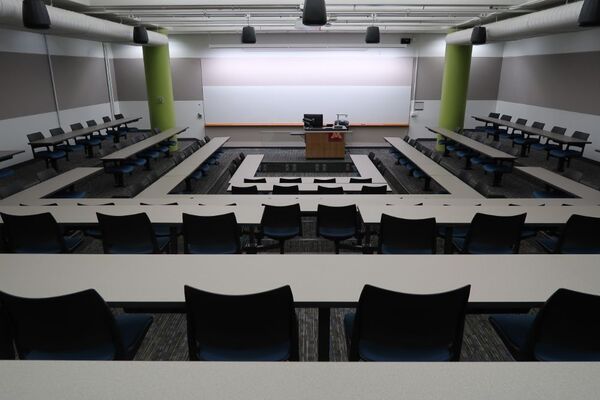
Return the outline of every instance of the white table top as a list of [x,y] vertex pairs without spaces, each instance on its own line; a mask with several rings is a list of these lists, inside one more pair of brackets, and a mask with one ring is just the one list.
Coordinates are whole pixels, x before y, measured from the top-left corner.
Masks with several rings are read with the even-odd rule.
[[171,137],[181,133],[187,130],[187,126],[186,128],[172,128],[152,136],[114,152],[102,158],[101,161],[117,161],[124,160],[161,142],[167,140]]
[[576,214],[595,217],[600,217],[600,207],[594,206],[573,206],[555,207],[525,206],[521,207],[501,206],[450,207],[446,206],[395,206],[359,206],[360,213],[364,222],[370,224],[378,224],[383,213],[393,216],[407,219],[436,218],[436,222],[440,224],[468,224],[476,213],[507,216],[527,213],[525,224],[553,225],[565,223],[571,215]]
[[492,147],[480,142],[461,134],[459,134],[447,129],[436,127],[427,127],[428,130],[441,135],[474,150],[479,153],[497,160],[515,160],[517,157]]
[[[380,184],[346,183],[302,183],[298,184],[276,183],[250,183],[244,184],[242,183],[235,185],[240,187],[257,186],[259,192],[271,192],[274,185],[283,186],[298,186],[300,192],[317,192],[318,186],[329,187],[342,187],[345,192],[360,192],[363,186],[386,186],[386,191],[391,193],[391,188],[386,184],[378,183]],[[232,183],[228,187],[228,192],[232,191]]]
[[182,213],[206,216],[211,216],[234,212],[239,224],[259,224],[263,213],[263,206],[259,205],[249,206],[220,206],[180,205],[176,206],[160,205],[141,206],[137,205],[71,206],[29,206],[25,207],[13,206],[0,206],[0,212],[12,215],[26,215],[50,212],[60,224],[98,224],[96,213],[101,213],[111,215],[127,215],[145,212],[152,223],[161,224],[182,224]]
[[581,198],[588,199],[593,201],[600,202],[600,191],[599,191],[587,186],[544,168],[540,167],[516,167],[517,170],[535,178],[555,188],[571,194]]
[[[81,180],[89,177],[102,171],[102,168],[90,167],[78,167],[70,170],[42,182],[24,190],[16,193],[0,201],[0,204],[17,204],[34,200],[40,199],[70,186]],[[45,199],[46,202],[52,202],[51,199]]]
[[314,255],[305,254],[231,255],[132,255],[76,254],[54,255],[22,254],[0,254],[0,290],[24,297],[54,296],[91,288],[96,289],[106,301],[115,304],[138,303],[180,303],[184,301],[184,284],[212,292],[230,294],[245,294],[263,291],[284,285],[291,285],[295,302],[310,304],[348,304],[357,302],[364,284],[369,284],[392,290],[413,293],[432,293],[450,290],[468,284],[472,285],[469,303],[543,303],[557,288],[567,288],[600,295],[600,271],[597,255]]
[[259,167],[264,157],[264,154],[250,154],[252,155],[247,155],[238,167],[236,171],[228,183],[236,185],[244,183],[244,178],[254,178]]
[[380,172],[367,155],[349,154],[359,174],[360,178],[371,178],[374,183],[386,183],[386,180]]
[[229,194],[215,195],[199,195],[171,195],[163,197],[133,198],[134,199],[110,198],[58,199],[33,199],[20,203],[28,206],[54,204],[61,206],[75,206],[79,204],[94,205],[103,205],[109,203],[117,205],[139,205],[143,203],[155,205],[167,205],[174,202],[180,205],[214,205],[221,206],[233,203],[248,206],[256,206],[264,204],[285,204],[300,203],[302,209],[315,208],[318,202],[333,202],[333,204],[349,204],[381,206],[392,205],[455,206],[453,207],[468,206],[559,206],[565,205],[576,206],[600,206],[600,201],[592,201],[588,199],[574,198],[567,198],[563,199],[555,198],[539,199],[533,198],[479,199],[455,198],[450,195],[401,195],[397,194],[377,195],[370,195],[348,194],[343,196],[335,195],[274,195],[270,194],[248,195],[233,195]]
[[454,196],[468,198],[483,198],[481,194],[440,165],[400,138],[398,137],[385,137],[384,139],[414,163],[420,169],[434,180],[447,191]]
[[410,399],[479,400],[485,399],[504,400],[526,399],[561,400],[588,400],[596,398],[600,388],[600,363],[520,363],[516,362],[448,363],[238,363],[130,361],[108,362],[57,361],[0,361],[0,374],[3,378],[3,395],[8,399],[31,400],[73,400],[77,399],[96,400],[191,400],[206,399],[215,400],[363,400],[367,399],[388,400]]
[[176,166],[165,174],[159,179],[136,196],[136,198],[149,197],[161,197],[165,196],[194,171],[203,163],[229,139],[229,137],[215,137]]

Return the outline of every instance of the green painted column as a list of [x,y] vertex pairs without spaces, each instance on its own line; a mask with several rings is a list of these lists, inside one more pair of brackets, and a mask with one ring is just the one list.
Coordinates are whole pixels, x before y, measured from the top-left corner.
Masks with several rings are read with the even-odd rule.
[[[440,112],[438,125],[443,128],[453,130],[463,127],[464,123],[471,62],[472,45],[450,45],[446,44],[445,63],[442,86]],[[437,134],[437,142],[436,151],[444,151],[444,146],[438,142],[443,138]]]
[[[162,131],[175,127],[176,122],[175,115],[169,48],[168,44],[160,46],[147,46],[143,47],[143,54],[145,73],[150,123],[152,128],[158,128]],[[177,140],[175,135],[173,138],[175,145],[171,146],[171,152],[177,149]],[[164,30],[159,33],[166,34]]]

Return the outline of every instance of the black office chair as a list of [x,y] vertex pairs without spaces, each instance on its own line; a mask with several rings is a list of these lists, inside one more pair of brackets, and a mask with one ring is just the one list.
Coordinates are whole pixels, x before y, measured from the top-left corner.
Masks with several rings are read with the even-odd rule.
[[329,187],[318,185],[317,188],[317,193],[320,194],[344,194],[344,190],[342,186]]
[[275,194],[286,195],[284,194],[291,195],[299,194],[299,186],[297,185],[284,185],[286,186],[278,185],[273,185],[273,188],[272,193]]
[[[540,141],[540,136],[538,135],[526,133],[524,131],[524,134],[513,138],[512,143],[513,148],[515,144],[521,146],[520,155],[522,157],[526,157],[529,152],[532,145]],[[545,126],[545,123],[537,121],[533,122],[531,127],[535,129],[543,130]]]
[[[284,254],[285,241],[293,238],[297,236],[302,236],[301,208],[299,204],[294,204],[287,206],[279,206],[265,205],[261,221],[261,234],[278,242],[280,254]],[[267,247],[262,247],[263,251]]]
[[466,254],[518,254],[521,237],[521,232],[526,218],[526,214],[522,214],[511,216],[498,216],[479,213],[476,213],[471,222],[465,238],[455,237],[453,240],[454,247],[461,253]]
[[[113,142],[118,143],[121,137],[126,138],[127,131],[126,128],[120,129],[117,127],[113,127],[115,128],[109,128],[106,130],[107,134],[113,137]],[[108,116],[103,116],[102,119],[103,119],[103,123],[107,123],[112,122],[111,118]]]
[[116,216],[97,213],[98,220],[103,244],[104,253],[109,254],[153,254],[162,253],[166,251],[170,242],[170,237],[157,237],[153,229],[150,219],[146,213]]
[[420,219],[406,219],[393,217],[386,214],[382,214],[380,225],[378,248],[378,253],[383,254],[436,254],[436,222],[435,218]]
[[[550,156],[550,151],[554,149],[560,149],[562,148],[561,144],[552,141],[552,139],[546,138],[545,142],[539,142],[531,144],[531,148],[541,151],[543,150],[547,152],[546,159],[548,160]],[[566,128],[557,126],[554,126],[551,130],[551,132],[560,135],[564,136],[566,132]]]
[[152,315],[136,314],[121,314],[114,316],[102,297],[93,288],[79,292],[50,298],[23,298],[0,292],[0,300],[7,313],[19,359],[24,360],[95,360],[99,361],[116,360],[132,360],[140,346],[153,320]]
[[313,183],[317,184],[320,183],[336,183],[336,178],[314,178],[313,181]]
[[[32,147],[33,157],[39,159],[43,159],[47,168],[51,166],[58,171],[58,160],[64,158],[68,160],[67,152],[61,149],[49,150],[49,147],[46,147],[46,150],[38,151],[39,147]],[[44,135],[40,132],[33,132],[35,133],[28,134],[27,138],[30,143],[35,141],[44,139]]]
[[583,293],[561,288],[554,293],[536,315],[528,314],[512,314],[490,315],[490,322],[514,358],[519,361],[566,361],[581,362],[600,361],[600,348],[597,341],[600,336],[600,296]]
[[[102,135],[100,131],[96,131],[98,132],[92,134],[92,136],[101,140],[105,140],[109,138],[109,136],[108,134],[104,135]],[[89,128],[98,126],[97,122],[93,119],[91,120],[87,120],[86,123],[87,127],[89,127]]]
[[350,361],[375,361],[390,362],[413,361],[425,362],[438,361],[458,361],[460,357],[466,309],[470,291],[470,285],[444,293],[428,294],[408,294],[382,289],[366,284],[362,291],[356,313],[347,313],[344,319],[344,324]]
[[231,193],[235,195],[236,194],[258,194],[258,188],[256,185],[248,186],[237,186],[233,185],[231,189]]
[[[87,153],[87,157],[94,157],[93,148],[96,147],[102,148],[102,142],[100,138],[96,137],[92,137],[91,135],[88,135],[84,138],[75,140],[76,144],[81,144],[85,146]],[[76,131],[85,129],[81,123],[75,123],[70,125],[71,131]]]
[[349,183],[363,183],[367,184],[372,183],[372,178],[363,178],[351,177],[349,181]]
[[[576,158],[582,157],[585,147],[585,143],[577,143],[575,144],[568,144],[565,149],[559,148],[561,147],[551,149],[548,153],[548,157],[554,157],[558,159],[558,163],[557,170],[562,172],[564,169],[565,161],[567,166],[570,166],[571,159]],[[588,140],[590,135],[587,133],[579,131],[575,131],[572,136],[574,138],[580,139],[584,141]]]
[[542,238],[536,240],[548,253],[565,254],[600,254],[600,218],[597,218],[573,214],[567,222],[559,237],[546,235]]
[[267,182],[266,178],[262,177],[264,178],[244,178],[244,182],[245,184],[254,183],[267,183]]
[[358,220],[358,214],[356,205],[340,206],[328,206],[319,204],[317,211],[317,235],[327,239],[333,241],[335,246],[335,253],[339,255],[340,246],[340,242],[359,235]]
[[3,223],[3,231],[6,244],[9,251],[15,253],[38,253],[42,254],[59,253],[72,253],[81,243],[83,238],[81,232],[77,231],[70,235],[63,235],[61,229],[51,213],[45,213],[30,215],[19,216],[0,213]]
[[387,192],[387,185],[369,186],[363,185],[361,188],[361,194],[386,194]]
[[279,178],[279,183],[302,183],[302,178],[298,177],[293,177],[295,178]]
[[240,231],[234,212],[225,214],[212,216],[200,216],[183,213],[183,224],[184,252],[187,254],[234,254],[241,253]]
[[15,360],[15,354],[12,335],[10,331],[8,317],[5,312],[0,302],[0,360]]
[[[69,160],[69,153],[80,150],[84,149],[84,144],[78,143],[73,139],[74,143],[68,140],[64,142],[54,146],[54,150],[61,150],[66,152],[66,159]],[[63,135],[65,134],[65,131],[60,127],[49,129],[49,132],[52,137]]]
[[298,330],[291,287],[287,286],[260,293],[244,295],[225,295],[206,292],[186,285],[185,289],[188,345],[190,360],[197,361],[298,361]]

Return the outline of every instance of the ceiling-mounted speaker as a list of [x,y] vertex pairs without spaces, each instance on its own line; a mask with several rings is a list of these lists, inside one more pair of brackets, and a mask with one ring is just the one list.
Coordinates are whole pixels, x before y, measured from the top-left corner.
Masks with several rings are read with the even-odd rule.
[[371,44],[380,43],[380,31],[379,27],[375,26],[368,26],[366,32],[365,42]]
[[148,44],[149,41],[147,29],[143,26],[139,25],[134,27],[133,32],[133,39],[134,43],[142,45],[147,44]]
[[23,24],[26,28],[33,29],[50,29],[51,23],[46,5],[42,0],[23,0],[22,7],[22,14]]
[[472,29],[471,39],[471,43],[474,45],[481,45],[486,44],[487,39],[487,35],[486,28],[483,26],[477,26]]
[[250,26],[244,26],[242,32],[242,43],[247,44],[252,44],[256,43],[256,36],[254,27]]
[[302,23],[305,25],[314,26],[324,26],[327,22],[327,16],[326,9],[325,0],[305,0],[302,19]]
[[578,24],[583,27],[600,26],[600,0],[584,0],[578,19]]

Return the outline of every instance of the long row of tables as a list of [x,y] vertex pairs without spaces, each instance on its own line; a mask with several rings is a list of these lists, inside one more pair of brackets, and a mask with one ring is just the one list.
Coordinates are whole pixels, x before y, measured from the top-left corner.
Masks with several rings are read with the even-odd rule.
[[90,288],[96,289],[107,302],[116,307],[148,308],[154,310],[182,307],[184,303],[184,285],[190,285],[210,292],[230,294],[254,293],[285,285],[291,286],[297,307],[319,308],[319,360],[327,360],[329,356],[329,332],[330,307],[355,307],[364,284],[369,284],[397,291],[412,293],[432,293],[444,291],[471,284],[469,303],[472,309],[510,309],[540,305],[556,290],[563,287],[600,295],[600,272],[597,255],[433,255],[429,256],[415,255],[251,255],[247,256],[231,255],[65,255],[1,254],[0,259],[0,290],[24,297],[40,297],[60,295]]

